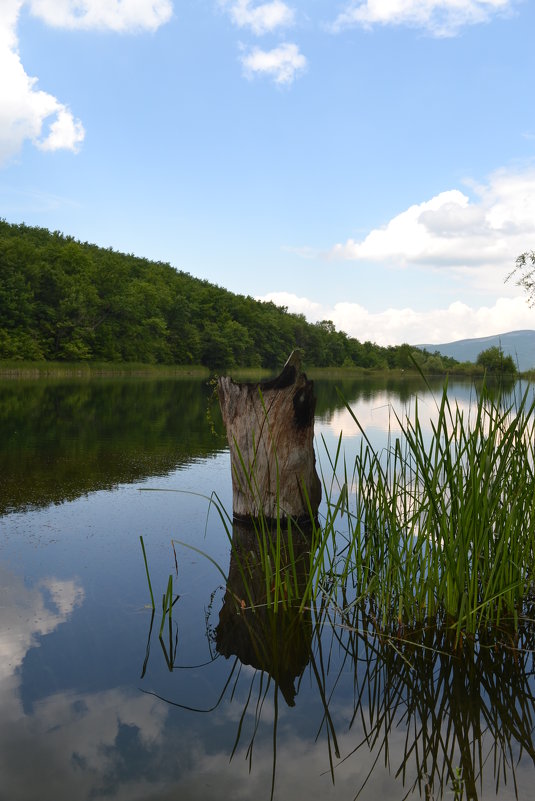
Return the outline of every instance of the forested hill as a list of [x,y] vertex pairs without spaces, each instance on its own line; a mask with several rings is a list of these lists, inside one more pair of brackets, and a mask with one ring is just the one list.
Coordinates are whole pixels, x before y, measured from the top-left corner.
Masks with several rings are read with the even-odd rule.
[[[308,366],[354,366],[388,368],[411,366],[409,355],[413,349],[406,345],[384,348],[368,342],[362,343],[336,330],[330,320],[311,325],[302,315],[290,314],[283,308],[236,294],[180,271],[165,263],[155,262],[105,249],[45,229],[11,224],[0,220],[0,359],[72,361],[85,360],[179,364],[203,364],[215,370],[236,366],[280,367],[294,347],[302,347]],[[425,367],[440,371],[456,364],[455,360],[425,353],[419,356]]]

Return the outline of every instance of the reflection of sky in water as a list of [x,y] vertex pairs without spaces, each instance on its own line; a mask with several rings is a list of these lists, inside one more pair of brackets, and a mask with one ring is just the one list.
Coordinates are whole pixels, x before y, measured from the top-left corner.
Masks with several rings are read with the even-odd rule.
[[[384,390],[377,390],[369,397],[350,402],[351,413],[347,408],[337,409],[320,420],[316,426],[316,435],[323,434],[331,439],[337,439],[341,433],[344,441],[361,435],[359,428],[355,422],[355,417],[375,446],[383,446],[387,434],[391,433],[394,437],[401,432],[400,420],[404,425],[407,419],[414,420],[414,414],[417,407],[420,423],[425,434],[431,433],[431,421],[436,419],[438,406],[441,400],[441,392],[419,392],[414,394],[409,401],[402,402],[395,392]],[[467,420],[477,399],[474,389],[469,386],[461,385],[455,387],[455,406]]]
[[[205,709],[216,704],[233,664],[222,657],[211,663],[204,625],[211,593],[224,583],[217,569],[195,551],[177,546],[179,599],[173,611],[178,627],[178,669],[169,674],[157,637],[157,615],[146,676],[140,679],[150,619],[148,590],[138,536],[143,534],[157,603],[173,567],[172,536],[210,553],[226,572],[229,562],[229,543],[215,512],[208,513],[207,497],[214,491],[230,509],[230,476],[228,455],[223,453],[171,474],[25,514],[19,513],[0,518],[0,801],[77,801],[97,797],[131,801],[169,801],[179,799],[268,799],[272,769],[273,698],[268,694],[253,752],[251,773],[245,754],[254,723],[251,705],[244,719],[242,737],[233,761],[229,760],[251,681],[259,682],[252,669],[244,667],[231,702],[231,686],[214,713],[207,715],[169,705],[140,690],[152,691],[178,703]],[[325,730],[320,731],[323,715],[314,675],[306,668],[293,709],[279,703],[276,799],[352,799],[371,769],[378,752],[365,745],[335,769],[335,786],[331,781]],[[360,799],[401,799],[410,785],[394,777],[406,746],[406,730],[400,724],[388,738],[390,770],[385,768],[383,753]],[[342,758],[365,738],[361,719],[348,731],[353,704],[352,675],[346,667],[332,705]],[[355,413],[367,430],[385,431],[392,418],[387,394],[356,405]],[[325,435],[328,443],[356,427],[343,410],[317,426],[316,436]],[[522,760],[516,771],[520,800],[532,798],[533,766]],[[512,781],[496,795],[491,767],[481,798],[514,799]],[[219,588],[209,619],[216,626],[223,595]],[[140,487],[184,492],[139,492]]]

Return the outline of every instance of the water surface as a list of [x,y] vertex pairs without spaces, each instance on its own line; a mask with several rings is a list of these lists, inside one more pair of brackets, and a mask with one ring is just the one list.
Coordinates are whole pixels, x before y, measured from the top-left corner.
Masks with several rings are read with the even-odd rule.
[[[231,572],[229,539],[208,499],[214,492],[228,510],[231,506],[230,464],[212,387],[198,382],[129,380],[7,382],[0,385],[0,757],[0,801],[67,801],[95,798],[153,801],[176,799],[270,799],[286,799],[375,799],[430,798],[531,799],[534,778],[532,661],[491,653],[469,667],[446,655],[421,654],[412,666],[382,643],[327,630],[318,640],[309,618],[279,622],[285,641],[294,643],[279,685],[267,669],[240,661],[222,628],[225,581]],[[396,432],[395,412],[418,405],[432,416],[435,399],[419,382],[337,382],[372,442],[382,448]],[[334,451],[341,431],[349,460],[361,436],[333,383],[316,383],[318,464],[328,471],[326,450]],[[139,536],[144,538],[157,605],[172,573],[178,599],[173,609],[172,629],[159,641],[160,611],[153,619]],[[467,410],[476,393],[471,384],[457,384],[451,390]],[[170,542],[173,538],[207,552],[225,573],[196,551]]]

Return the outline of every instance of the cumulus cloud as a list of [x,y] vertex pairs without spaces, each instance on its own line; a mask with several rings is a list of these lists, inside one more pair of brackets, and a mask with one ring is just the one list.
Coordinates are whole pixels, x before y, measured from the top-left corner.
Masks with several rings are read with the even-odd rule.
[[278,28],[290,26],[294,21],[294,10],[281,0],[273,0],[253,6],[250,0],[223,0],[223,6],[227,8],[232,21],[240,28],[249,28],[255,35],[262,35],[273,31]]
[[104,29],[120,32],[139,30],[154,30],[169,20],[172,13],[172,0],[2,0],[0,19],[0,138],[0,166],[18,153],[26,139],[45,152],[64,149],[76,152],[85,138],[83,123],[74,116],[69,107],[54,96],[38,87],[38,79],[27,74],[21,61],[18,49],[17,25],[20,12],[25,2],[32,14],[53,27],[89,29]]
[[170,20],[173,11],[172,0],[28,0],[32,14],[40,18],[50,26],[72,29],[104,29],[120,32],[140,30],[155,30]]
[[79,120],[75,120],[73,116],[64,105],[58,104],[56,112],[55,119],[50,123],[48,135],[40,140],[35,141],[37,145],[40,149],[50,151],[62,149],[68,149],[76,151],[78,144],[82,142],[85,136],[85,132],[82,124]]
[[319,311],[321,315],[321,304],[285,291],[272,292],[256,299],[266,302],[271,302],[278,306],[286,307],[292,313],[303,314],[310,319],[316,316]]
[[458,189],[444,191],[401,212],[380,228],[373,229],[361,240],[348,239],[344,244],[337,244],[328,252],[328,257],[358,262],[362,265],[379,264],[385,268],[432,270],[457,280],[458,285],[494,294],[495,298],[488,306],[471,306],[458,301],[445,308],[431,308],[423,312],[412,308],[388,308],[379,312],[371,312],[362,305],[345,300],[329,306],[312,299],[275,291],[261,298],[287,307],[290,312],[302,313],[312,322],[328,319],[333,321],[337,329],[361,340],[370,340],[382,345],[425,342],[438,343],[492,335],[512,330],[535,329],[535,310],[527,306],[525,295],[519,295],[513,280],[504,286],[504,279],[511,271],[518,255],[527,250],[535,250],[535,168],[521,172],[502,170],[495,172],[484,184],[471,186],[471,195]]
[[435,308],[424,311],[417,311],[411,308],[394,309],[390,308],[380,312],[373,313],[356,303],[345,302],[337,303],[329,312],[329,319],[333,320],[337,328],[362,341],[369,340],[381,345],[394,345],[406,342],[414,344],[423,342],[436,343],[444,343],[466,338],[475,338],[493,335],[513,330],[530,329],[535,328],[535,311],[527,306],[524,297],[506,298],[501,296],[490,306],[472,307],[458,300],[445,308]]
[[352,0],[331,26],[335,32],[351,26],[359,25],[366,28],[370,28],[376,25],[404,25],[424,29],[436,36],[452,36],[457,34],[463,26],[488,22],[495,15],[510,12],[513,6],[513,0]]
[[[284,43],[270,50],[264,50],[258,47],[250,49],[242,55],[241,59],[245,75],[250,78],[256,75],[265,75],[272,78],[276,84],[283,85],[292,83],[299,73],[304,72],[308,62],[295,43]],[[246,28],[258,36],[273,32],[278,29],[292,25],[295,20],[295,11],[282,0],[272,0],[254,5],[251,0],[220,0],[220,4],[229,14],[234,24],[241,28]]]
[[24,141],[28,139],[41,149],[52,150],[62,148],[75,151],[84,138],[84,130],[81,122],[75,119],[67,106],[59,101],[52,95],[36,87],[37,79],[27,75],[20,60],[16,32],[16,26],[22,4],[21,0],[4,0],[0,17],[0,74],[3,78],[0,82],[0,164],[5,162],[19,151]]
[[293,43],[285,43],[273,49],[267,51],[256,47],[244,55],[241,60],[246,74],[249,78],[255,75],[264,75],[270,77],[279,85],[290,85],[298,75],[306,69],[307,61],[304,55],[300,53],[298,46]]
[[349,239],[343,244],[336,244],[329,253],[332,258],[381,263],[396,267],[418,266],[449,271],[488,288],[500,286],[519,253],[535,247],[535,169],[517,173],[502,170],[493,174],[487,183],[473,188],[473,199],[456,188],[442,192],[430,199],[413,205],[393,218],[385,226],[373,230],[361,241]]
[[257,299],[266,301],[270,300],[278,305],[285,306],[291,313],[302,313],[311,323],[327,319],[332,320],[336,328],[361,341],[371,341],[384,346],[407,343],[444,343],[466,338],[475,338],[493,335],[509,331],[535,328],[535,309],[528,307],[524,296],[509,297],[499,297],[492,305],[476,307],[457,301],[444,308],[434,308],[424,311],[418,311],[409,307],[401,308],[388,308],[379,312],[371,312],[360,304],[347,301],[339,302],[329,306],[285,292],[274,292]]

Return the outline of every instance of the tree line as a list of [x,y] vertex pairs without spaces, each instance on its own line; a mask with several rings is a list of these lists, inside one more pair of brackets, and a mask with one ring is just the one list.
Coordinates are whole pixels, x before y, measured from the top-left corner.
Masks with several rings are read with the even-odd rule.
[[307,366],[405,369],[413,367],[415,358],[423,371],[440,373],[460,369],[455,359],[414,349],[410,344],[382,347],[369,341],[361,342],[336,329],[331,320],[309,323],[303,315],[290,313],[286,308],[234,293],[183,272],[166,263],[156,262],[78,241],[59,232],[0,220],[0,360],[137,362],[186,365],[200,363],[215,371],[238,366],[277,369],[296,346],[303,349]]

